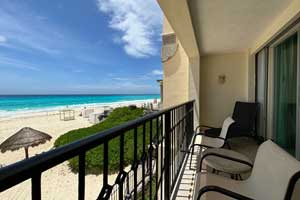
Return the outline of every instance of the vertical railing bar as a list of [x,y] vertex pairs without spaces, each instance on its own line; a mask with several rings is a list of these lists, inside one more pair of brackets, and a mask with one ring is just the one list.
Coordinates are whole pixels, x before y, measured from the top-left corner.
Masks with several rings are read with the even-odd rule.
[[137,136],[138,138],[137,131],[137,127],[135,127],[134,130],[134,199],[137,200],[137,170],[138,166],[137,155]]
[[171,149],[173,153],[173,157],[172,161],[173,171],[172,183],[174,182],[176,174],[175,173],[175,169],[176,161],[175,163],[176,150],[175,152],[176,146],[175,147],[176,143],[175,136],[176,132],[176,128],[175,113],[176,109],[174,109],[173,112],[173,127],[172,125],[173,131],[172,137],[173,139],[173,148]]
[[108,185],[108,161],[109,163],[108,158],[108,141],[105,141],[104,144],[104,149],[103,153],[104,155],[103,159],[104,157],[103,163],[104,161],[103,166],[103,187],[104,187]]
[[31,186],[32,194],[32,200],[41,200],[41,173],[36,173],[32,178],[32,182],[31,180],[32,184]]
[[176,137],[175,137],[177,133],[176,132],[176,125],[177,127],[176,120],[176,107],[173,112],[173,123],[174,121],[173,130],[174,128],[173,133],[173,150],[172,148],[173,153],[174,157],[173,155],[173,161],[172,159],[173,165],[173,174],[174,174],[172,182],[173,183],[176,177],[176,164],[177,166],[176,161]]
[[174,161],[175,165],[174,167],[175,171],[175,175],[177,174],[176,169],[177,171],[177,164],[176,160],[178,151],[178,128],[177,113],[177,109],[176,107],[174,114],[175,127],[174,130],[175,128],[174,133],[175,131],[174,137],[175,145],[174,149],[175,155]]
[[144,200],[145,198],[145,160],[146,160],[145,158],[146,154],[145,156],[146,142],[146,123],[144,123],[143,126],[143,138],[142,142],[143,140],[142,156],[142,199]]
[[[119,154],[120,161],[119,172],[122,173],[123,173],[124,167],[124,134],[123,132],[120,136],[120,156]],[[123,199],[123,183],[122,180],[119,184],[119,199]]]
[[163,155],[164,157],[163,150],[163,145],[164,141],[163,128],[164,118],[162,115],[161,118],[160,130],[161,138],[161,144],[160,142],[161,148],[161,153],[160,151],[161,155],[161,167],[160,165],[161,169],[160,178],[161,190],[160,192],[161,196],[161,200],[163,199],[163,181],[164,165],[164,160]]
[[[170,132],[169,134],[170,136],[170,155],[169,153],[170,159],[169,167],[170,171],[170,181],[169,181],[171,184],[172,180],[171,182],[173,175],[172,166],[173,154],[172,150],[173,146],[172,148],[173,143],[173,139],[172,137],[173,131],[172,126],[173,128],[173,110],[170,110],[170,130],[169,128]],[[166,136],[167,138],[167,133]],[[165,150],[167,147],[166,145],[166,147]],[[165,132],[167,132],[166,130]]]
[[[180,123],[179,119],[180,121],[180,116],[178,114],[179,109],[176,109],[176,114],[175,116],[177,120],[178,124],[176,129],[177,133],[176,135],[177,147],[176,149],[177,153],[177,157],[176,164],[179,160],[180,153],[179,146],[180,142],[179,135],[179,129]],[[177,171],[177,175],[179,170],[178,167],[178,165],[176,169]]]
[[78,199],[80,200],[84,200],[85,198],[85,155],[86,157],[85,152],[83,152],[79,154],[79,164],[78,181]]
[[170,160],[171,162],[171,167],[170,165],[172,172],[172,178],[171,180],[172,184],[175,177],[175,172],[174,168],[175,164],[174,159],[175,161],[175,137],[174,139],[175,133],[175,110],[176,109],[172,110],[172,131],[170,136],[172,137],[172,146],[171,144],[172,149],[171,147],[172,159]]
[[164,199],[170,199],[170,175],[171,165],[170,167],[171,161],[170,153],[171,155],[171,130],[170,132],[171,126],[171,111],[170,111],[165,114],[165,148],[164,167],[164,183],[165,181],[164,188]]
[[159,168],[158,164],[159,148],[159,117],[157,117],[156,120],[156,164],[155,162],[156,168],[156,194],[155,198],[158,199],[158,168]]
[[153,151],[152,136],[153,138],[152,133],[152,122],[154,121],[150,120],[150,131],[149,129],[150,135],[150,146],[149,159],[150,173],[149,171],[150,175],[150,185],[149,194],[150,200],[152,200],[152,155]]
[[[170,130],[169,128],[169,133],[167,133],[166,129],[166,125],[165,128],[165,144],[164,153],[167,153],[166,139],[167,135],[170,135],[169,139],[170,139],[169,143],[170,147],[171,150],[172,148],[172,136],[171,138],[172,132],[172,128],[171,130],[172,124],[172,110],[170,110],[169,113],[168,112],[170,118],[169,122]],[[169,177],[171,181],[172,175],[172,169],[171,165],[172,163],[170,162],[169,165],[168,167],[170,171],[169,174],[170,177]],[[173,159],[171,151],[169,153],[171,154],[167,155],[170,157],[170,161],[171,161]],[[167,154],[165,154],[165,158],[163,159],[166,159]],[[164,167],[167,168],[166,164]],[[165,175],[164,178],[165,180]],[[167,123],[166,121],[165,123]]]

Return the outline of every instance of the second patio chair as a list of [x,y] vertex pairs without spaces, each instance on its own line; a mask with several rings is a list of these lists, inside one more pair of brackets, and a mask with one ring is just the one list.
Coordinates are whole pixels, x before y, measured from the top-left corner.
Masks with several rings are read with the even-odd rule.
[[[227,138],[246,136],[256,136],[255,126],[256,118],[259,106],[259,104],[258,103],[250,102],[241,102],[237,101],[234,108],[232,118],[235,122],[230,128],[228,132]],[[202,127],[209,128],[204,131],[204,135],[208,136],[215,137],[219,136],[222,129],[203,125],[197,127],[196,132]]]
[[227,142],[226,140],[229,127],[230,127],[230,125],[234,123],[234,120],[230,117],[229,117],[225,119],[223,123],[220,135],[216,137],[212,137],[203,135],[203,133],[196,133],[194,136],[192,140],[192,144],[190,148],[191,156],[190,163],[190,167],[191,169],[192,158],[194,151],[195,146],[199,146],[201,150],[200,151],[201,153],[202,147],[207,148],[222,148]]

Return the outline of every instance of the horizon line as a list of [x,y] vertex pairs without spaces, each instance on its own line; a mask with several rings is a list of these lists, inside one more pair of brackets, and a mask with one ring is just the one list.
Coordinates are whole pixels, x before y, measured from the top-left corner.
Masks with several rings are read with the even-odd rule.
[[88,95],[102,96],[107,95],[161,95],[158,93],[146,93],[142,94],[138,93],[114,93],[108,94],[110,93],[104,94],[97,94],[93,93],[87,94],[89,93],[85,94],[81,94],[77,93],[71,94],[58,94],[52,93],[54,94],[0,94],[0,96],[51,96],[49,95],[56,96],[64,96],[79,95],[83,95],[81,96]]

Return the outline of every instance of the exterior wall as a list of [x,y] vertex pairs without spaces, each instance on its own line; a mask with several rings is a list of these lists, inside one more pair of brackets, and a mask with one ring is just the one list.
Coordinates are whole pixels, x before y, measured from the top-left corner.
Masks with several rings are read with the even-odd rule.
[[[167,61],[163,63],[163,89],[164,93],[163,102],[163,107],[165,108],[188,101],[189,97],[188,96],[189,86],[188,88],[189,72],[189,61],[188,57],[183,48],[179,40],[178,43],[178,48],[175,54],[172,58]],[[174,32],[172,28],[166,18],[164,18],[163,34],[169,34]]]
[[163,34],[167,34],[174,33],[174,31],[166,17],[164,15],[163,22]]
[[189,97],[190,101],[191,99],[195,100],[194,107],[195,105],[194,116],[194,123],[195,127],[199,125],[200,121],[200,59],[202,58],[196,57],[191,57],[193,58],[189,58]]
[[199,103],[200,77],[200,71],[199,50],[198,48],[193,25],[189,10],[188,1],[176,1],[176,3],[170,3],[170,0],[157,0],[165,15],[163,27],[163,34],[175,32],[179,43],[179,47],[175,56],[166,62],[163,63],[164,73],[164,105],[165,107],[188,100],[195,100],[194,119],[194,127],[199,124],[200,107]]
[[248,58],[248,100],[252,102],[256,101],[255,100],[256,90],[256,74],[255,63],[255,54],[250,54],[250,50],[249,49]]
[[[172,58],[167,61],[163,63],[163,69],[164,73],[163,78],[163,107],[166,108],[178,104],[182,103],[189,100],[195,100],[194,119],[194,124],[196,127],[199,123],[200,115],[200,67],[200,61],[199,57],[195,56],[188,56],[180,41],[178,39],[178,48],[175,54]],[[174,33],[173,29],[168,21],[165,16],[164,21],[163,34],[167,34]]]
[[187,56],[179,41],[179,43],[178,50],[174,56],[163,64],[163,69],[164,73],[163,78],[163,89],[164,93],[163,102],[163,107],[168,107],[188,101],[188,89],[189,91],[188,84],[188,71],[189,61]]
[[[236,101],[248,101],[248,53],[235,53],[233,54],[216,55],[208,56],[202,56],[200,64],[201,68],[200,85],[201,86],[200,91],[200,114],[201,124],[219,127],[222,125],[223,121],[226,117],[231,116],[233,111],[234,105]],[[226,77],[225,83],[221,84],[217,77],[221,75],[225,75]]]

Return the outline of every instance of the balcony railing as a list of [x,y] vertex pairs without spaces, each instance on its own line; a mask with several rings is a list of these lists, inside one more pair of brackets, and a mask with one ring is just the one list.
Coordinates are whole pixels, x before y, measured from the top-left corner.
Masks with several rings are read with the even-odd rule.
[[[42,199],[41,188],[41,176],[43,172],[74,157],[78,157],[78,199],[85,199],[85,160],[87,151],[88,151],[103,144],[103,172],[102,189],[97,199],[146,199],[170,199],[172,192],[176,189],[175,184],[179,176],[180,170],[184,162],[186,155],[193,133],[193,100],[155,113],[150,114],[138,119],[99,133],[83,139],[16,163],[0,169],[0,193],[26,180],[31,179],[31,195],[33,200],[37,200]],[[118,175],[114,184],[110,185],[108,181],[109,171],[109,142],[118,137],[120,141],[119,150],[119,166]],[[133,161],[129,171],[125,171],[124,160],[124,141],[125,135],[132,131],[134,136],[133,149]],[[142,137],[142,144],[138,144],[138,137]],[[142,145],[142,152],[138,152],[138,145]],[[142,128],[142,134],[138,134],[138,128]]]

